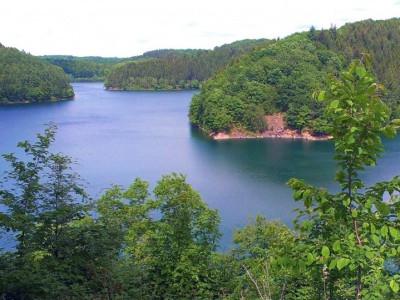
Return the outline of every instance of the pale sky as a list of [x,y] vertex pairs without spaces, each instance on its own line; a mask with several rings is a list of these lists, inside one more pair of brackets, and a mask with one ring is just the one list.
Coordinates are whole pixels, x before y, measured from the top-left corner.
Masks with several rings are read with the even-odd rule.
[[179,49],[193,48],[198,49],[208,49],[242,39],[273,38],[282,38],[295,32],[308,30],[313,24],[317,29],[328,28],[333,24],[339,27],[346,23],[368,19],[376,20],[400,17],[400,0],[329,0],[200,0],[46,0],[0,0],[0,43],[6,46],[18,48],[34,55],[59,54],[82,56],[128,57],[142,54],[145,51],[168,48]]

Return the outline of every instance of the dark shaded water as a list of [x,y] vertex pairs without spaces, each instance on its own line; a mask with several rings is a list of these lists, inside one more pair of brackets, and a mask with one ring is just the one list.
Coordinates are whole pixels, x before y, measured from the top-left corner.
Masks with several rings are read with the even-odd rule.
[[[332,161],[333,147],[332,142],[273,139],[254,139],[213,141],[189,126],[187,115],[189,102],[193,92],[189,91],[154,92],[111,92],[103,90],[101,83],[75,83],[74,87],[76,95],[75,101],[51,103],[0,106],[0,153],[13,152],[18,141],[34,139],[36,133],[43,132],[45,123],[52,121],[59,127],[54,149],[77,159],[79,163],[75,168],[90,185],[88,189],[92,196],[96,197],[113,182],[127,187],[138,176],[154,185],[161,175],[175,171],[187,174],[188,180],[210,206],[219,210],[222,221],[221,230],[224,235],[222,243],[225,247],[229,244],[232,228],[245,225],[249,217],[261,212],[270,219],[279,218],[290,226],[295,204],[292,199],[290,190],[284,185],[290,177],[304,178],[310,183],[335,190],[336,186],[332,181],[336,164]],[[393,140],[385,141],[386,152],[379,162],[379,166],[367,170],[363,175],[367,183],[387,179],[396,174],[400,174],[400,136]],[[0,172],[7,166],[1,159]]]

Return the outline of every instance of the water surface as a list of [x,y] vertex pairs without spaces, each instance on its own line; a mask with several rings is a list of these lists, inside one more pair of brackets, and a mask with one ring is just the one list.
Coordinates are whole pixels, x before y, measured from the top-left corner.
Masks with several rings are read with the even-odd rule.
[[[94,199],[113,182],[127,187],[137,176],[149,181],[153,188],[160,176],[174,171],[186,174],[189,182],[198,191],[210,207],[218,209],[221,217],[221,230],[224,235],[222,243],[225,248],[229,243],[232,229],[245,224],[250,216],[260,213],[271,219],[279,218],[289,226],[294,215],[292,211],[297,204],[292,200],[290,191],[285,184],[290,177],[304,178],[307,182],[334,190],[338,188],[332,181],[336,164],[332,161],[333,147],[331,141],[311,141],[276,139],[211,140],[190,126],[187,116],[188,107],[193,91],[138,92],[126,91],[104,91],[102,83],[75,83],[74,87],[76,96],[75,100],[52,103],[9,105],[0,106],[0,153],[13,152],[18,141],[34,139],[36,133],[43,132],[45,123],[53,122],[59,127],[53,150],[62,152],[77,159],[79,164],[75,168],[90,185],[88,190]],[[396,174],[400,174],[400,136],[393,140],[385,140],[386,151],[377,168],[370,168],[362,175],[368,183],[387,179]],[[7,167],[1,159],[0,171]]]

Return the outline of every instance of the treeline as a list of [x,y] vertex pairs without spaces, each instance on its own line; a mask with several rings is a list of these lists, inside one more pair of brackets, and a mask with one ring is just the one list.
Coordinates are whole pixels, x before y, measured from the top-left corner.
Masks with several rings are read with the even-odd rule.
[[166,89],[189,89],[198,88],[201,82],[212,75],[215,71],[227,64],[232,57],[238,56],[249,51],[259,44],[268,43],[266,40],[244,40],[214,48],[214,50],[161,50],[145,53],[142,57],[153,57],[153,59],[142,61],[135,61],[120,65],[111,70],[105,83],[106,88],[112,90],[133,90]]
[[40,56],[40,58],[54,65],[61,67],[65,73],[69,75],[71,81],[105,81],[109,72],[113,68],[129,62],[142,62],[157,58],[169,56],[186,54],[189,55],[194,55],[200,50],[190,49],[163,49],[159,50],[155,50],[146,52],[141,55],[128,58],[104,57],[89,56],[85,57],[80,57],[68,55],[50,55]]
[[62,69],[31,55],[13,48],[5,47],[0,44],[0,103],[27,102],[36,102],[52,100],[69,99],[74,97],[73,89],[69,83],[68,77],[65,74]]
[[48,55],[44,56],[41,56],[42,59],[54,65],[61,67],[65,73],[69,75],[71,81],[104,81],[111,68],[116,64],[127,59],[117,58],[89,57],[80,57],[61,55]]
[[233,235],[235,247],[224,253],[216,251],[220,234],[218,212],[207,207],[199,195],[186,181],[185,176],[174,173],[162,176],[150,194],[148,182],[137,177],[127,189],[115,185],[108,189],[96,200],[89,200],[79,177],[71,168],[74,161],[66,155],[50,153],[49,148],[55,137],[55,127],[50,127],[33,143],[27,141],[17,144],[25,156],[19,157],[13,153],[2,156],[9,165],[1,180],[0,195],[0,242],[11,242],[11,248],[0,250],[0,295],[2,299],[273,299],[300,300],[335,299],[400,299],[400,277],[398,270],[400,259],[399,201],[400,185],[399,177],[365,186],[357,172],[376,164],[377,158],[383,150],[380,134],[392,137],[400,120],[389,121],[390,111],[379,97],[380,88],[371,75],[369,55],[361,61],[352,62],[348,70],[329,80],[329,88],[318,95],[319,101],[327,101],[325,112],[332,120],[331,132],[335,142],[335,159],[339,166],[334,180],[342,187],[338,193],[330,193],[326,189],[309,185],[302,179],[292,179],[287,183],[293,191],[294,200],[301,202],[293,231],[278,221],[268,221],[262,216],[257,216],[242,228],[236,229]]
[[135,57],[136,58],[157,58],[169,56],[174,55],[183,55],[185,54],[194,56],[200,51],[202,50],[198,49],[160,49],[158,50],[154,50],[143,53],[143,55]]
[[283,111],[286,115],[286,122],[289,127],[302,131],[307,130],[317,135],[327,133],[329,122],[321,113],[324,105],[313,100],[312,91],[322,88],[327,83],[327,74],[349,64],[352,59],[361,57],[363,53],[369,53],[373,58],[372,70],[377,77],[387,88],[384,98],[391,109],[393,118],[399,115],[400,83],[399,75],[400,69],[400,51],[398,44],[400,37],[400,19],[391,19],[384,21],[375,21],[369,20],[346,25],[338,29],[334,26],[326,30],[316,30],[313,26],[308,32],[298,33],[264,47],[260,47],[236,60],[214,75],[202,85],[201,93],[193,97],[189,113],[191,122],[207,132],[213,132],[237,130],[249,133],[261,132],[267,127],[263,115]]

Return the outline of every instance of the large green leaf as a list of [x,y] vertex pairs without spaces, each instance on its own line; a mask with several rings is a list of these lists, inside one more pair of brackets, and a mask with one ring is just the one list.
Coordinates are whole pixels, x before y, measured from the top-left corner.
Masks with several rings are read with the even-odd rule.
[[328,247],[327,246],[323,246],[321,250],[321,253],[324,258],[326,258],[330,256],[330,251]]
[[337,262],[337,266],[338,270],[341,270],[342,269],[350,263],[350,260],[346,258],[340,258]]

